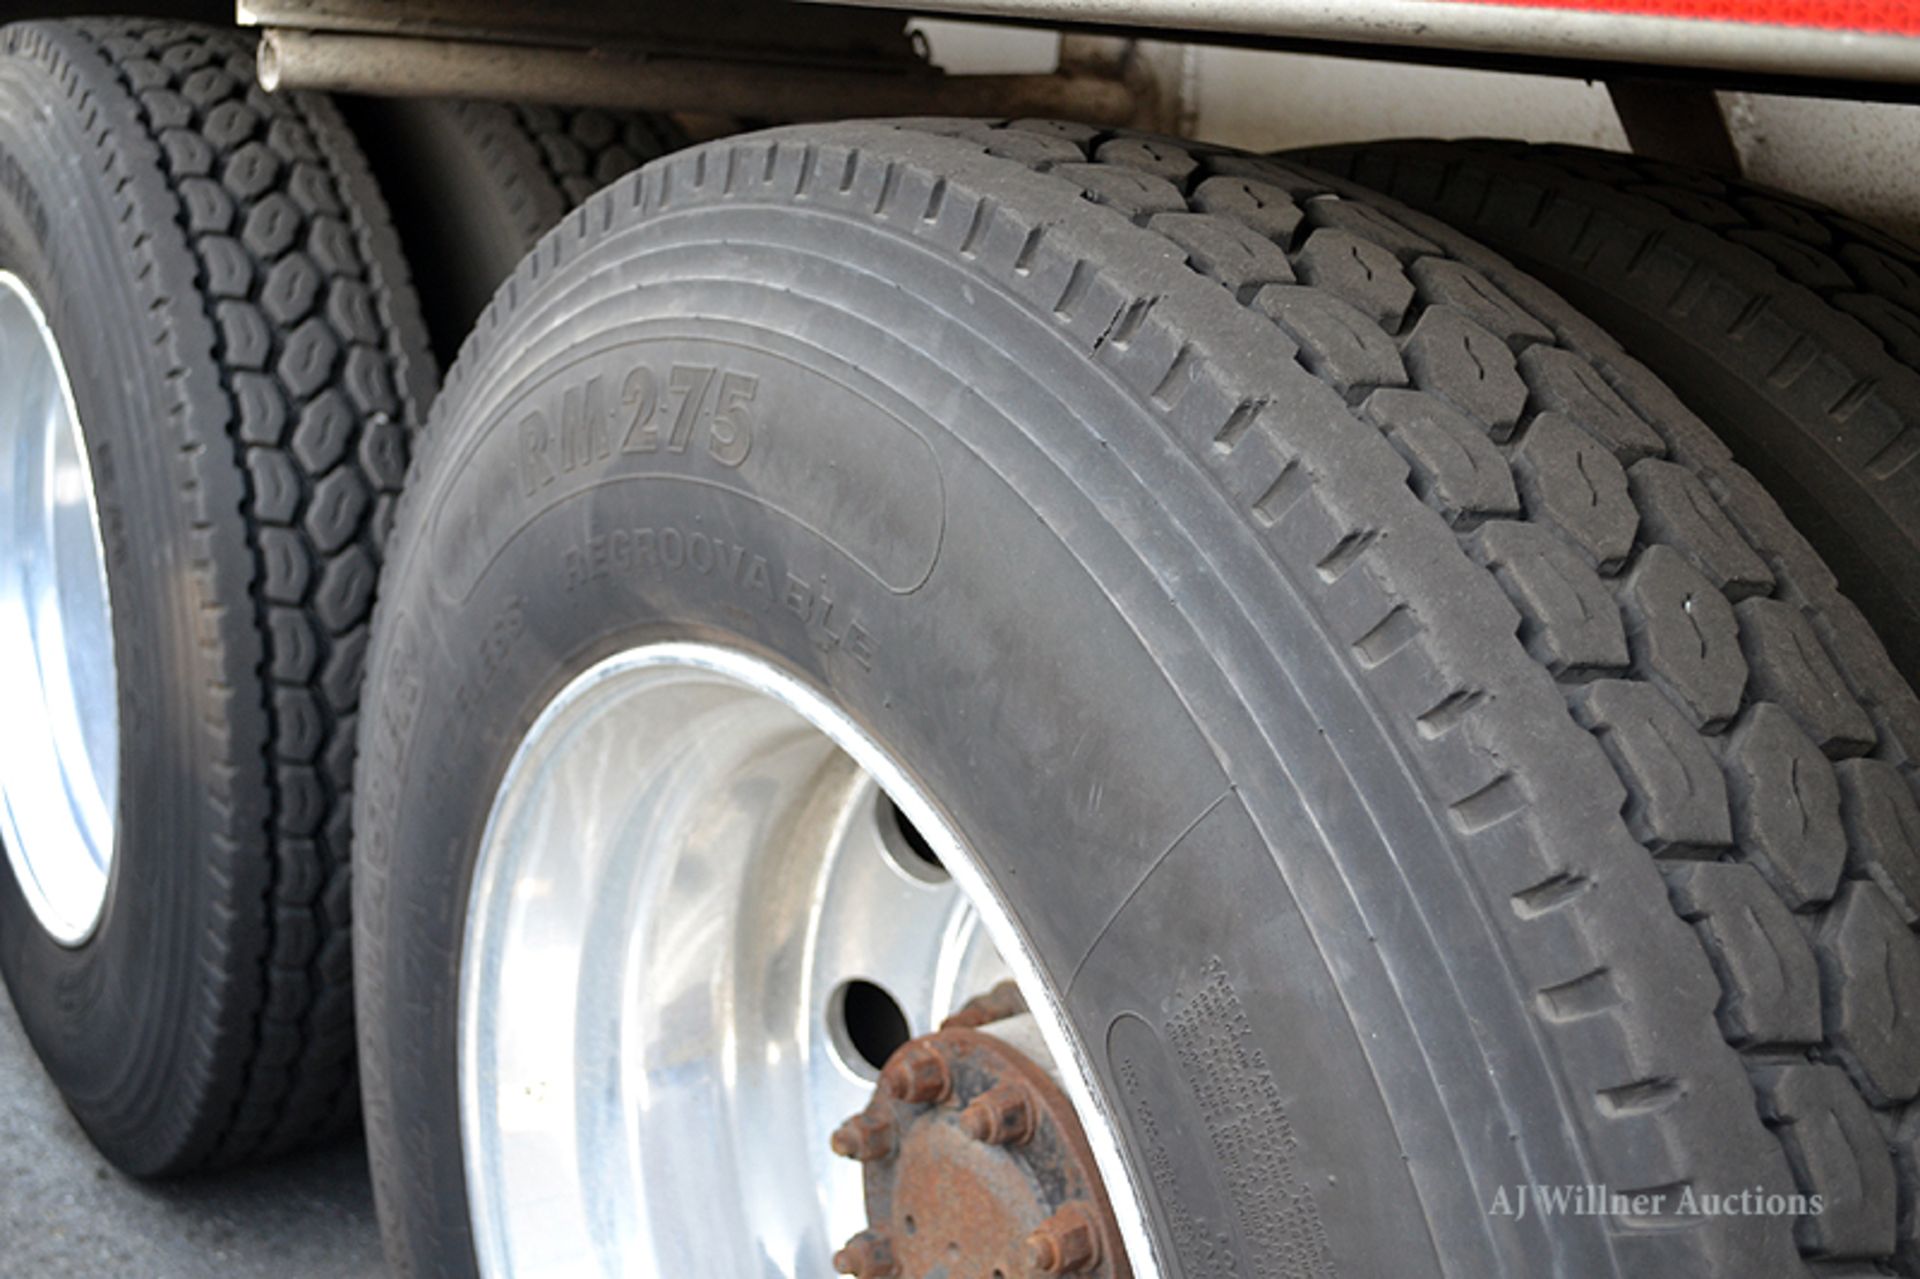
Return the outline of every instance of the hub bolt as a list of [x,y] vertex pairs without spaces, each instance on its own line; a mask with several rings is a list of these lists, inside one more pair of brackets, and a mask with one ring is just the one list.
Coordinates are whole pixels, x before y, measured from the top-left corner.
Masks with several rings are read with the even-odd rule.
[[896,1135],[892,1121],[884,1116],[878,1118],[862,1113],[854,1116],[841,1125],[831,1136],[831,1146],[835,1154],[864,1163],[887,1158],[894,1154]]
[[837,1273],[860,1279],[886,1279],[899,1274],[899,1267],[894,1255],[891,1239],[884,1231],[867,1230],[853,1236],[843,1248],[835,1254],[833,1261]]
[[1059,1210],[1028,1237],[1025,1244],[1030,1268],[1048,1275],[1063,1275],[1087,1270],[1099,1262],[1099,1240],[1092,1218],[1080,1203],[1069,1203]]
[[1034,1108],[1032,1096],[1026,1087],[1016,1082],[1001,1082],[978,1096],[962,1110],[959,1119],[961,1127],[976,1141],[996,1146],[1024,1144],[1032,1137],[1034,1128]]
[[881,1072],[880,1083],[887,1094],[898,1101],[913,1104],[934,1104],[946,1099],[952,1092],[951,1075],[943,1052],[930,1042],[915,1039],[902,1046]]
[[877,1118],[863,1113],[854,1116],[841,1125],[831,1136],[831,1146],[835,1154],[864,1163],[887,1158],[894,1153],[896,1138],[895,1128],[891,1120],[885,1117]]

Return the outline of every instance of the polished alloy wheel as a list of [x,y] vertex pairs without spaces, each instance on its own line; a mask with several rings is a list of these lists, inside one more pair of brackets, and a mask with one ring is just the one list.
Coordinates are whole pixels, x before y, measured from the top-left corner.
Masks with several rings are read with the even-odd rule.
[[[1112,1132],[1014,926],[935,807],[873,741],[808,687],[755,657],[706,645],[660,644],[616,655],[574,679],[542,713],[516,752],[491,810],[468,901],[460,1000],[462,1138],[477,1255],[486,1274],[629,1273],[825,1274],[837,1248],[865,1224],[861,1165],[835,1154],[835,1129],[870,1100],[888,1058],[978,996],[1011,979],[1045,1042],[1034,1049],[1060,1077],[1110,1186],[1126,1184]],[[1113,1196],[1130,1250],[1144,1235],[1130,1190]]]
[[39,923],[59,942],[75,946],[91,936],[104,905],[114,853],[118,756],[117,685],[105,560],[88,456],[65,364],[42,309],[17,276],[0,271],[0,383],[6,403],[0,411],[0,709],[0,838],[19,884]]

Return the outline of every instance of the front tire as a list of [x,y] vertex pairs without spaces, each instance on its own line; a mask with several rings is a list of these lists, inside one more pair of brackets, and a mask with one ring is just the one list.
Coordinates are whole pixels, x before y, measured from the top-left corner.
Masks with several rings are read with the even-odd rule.
[[[1889,1259],[1899,1212],[1893,1163],[1875,1119],[1913,1096],[1911,1045],[1868,1034],[1861,1009],[1920,995],[1898,853],[1864,843],[1847,865],[1829,756],[1897,758],[1904,742],[1841,684],[1814,625],[1838,624],[1856,661],[1886,660],[1854,616],[1793,594],[1819,563],[1692,417],[1585,322],[1528,280],[1493,281],[1478,249],[1411,214],[1271,161],[1070,126],[923,122],[792,129],[695,148],[615,185],[547,240],[463,352],[402,515],[373,648],[356,873],[363,1046],[376,1185],[390,1255],[403,1273],[473,1272],[471,1156],[461,1118],[463,988],[469,895],[494,796],[545,707],[598,662],[667,642],[719,645],[781,670],[883,745],[943,816],[1017,926],[1120,1152],[1106,1189],[1135,1222],[1133,1273],[1207,1273],[1268,1263],[1360,1274],[1792,1275],[1812,1255]],[[1501,1215],[1498,1187],[1595,1184],[1660,1195],[1636,1217]],[[640,1269],[728,1268],[685,1218],[666,1216]],[[1758,1188],[1770,1215],[1687,1214],[1679,1198]],[[755,1140],[724,1125],[680,1158],[692,1178]],[[573,801],[612,820],[637,782],[619,768]],[[1793,907],[1828,912],[1810,945],[1781,900],[1808,866],[1819,870]],[[1813,1220],[1787,1206],[1813,1191],[1844,1206]],[[618,1027],[620,1011],[590,1000],[573,1015]],[[804,1222],[811,1185],[772,1210]],[[1914,723],[1908,690],[1874,709]]]

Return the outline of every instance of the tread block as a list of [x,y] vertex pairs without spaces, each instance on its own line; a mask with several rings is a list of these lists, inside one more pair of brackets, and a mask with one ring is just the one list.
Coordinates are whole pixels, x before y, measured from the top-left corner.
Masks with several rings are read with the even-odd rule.
[[1830,246],[1834,240],[1833,233],[1809,210],[1781,200],[1756,194],[1736,194],[1732,204],[1751,221],[1762,229],[1780,233],[1808,244],[1823,247]]
[[1789,279],[1818,292],[1847,287],[1851,282],[1846,270],[1829,255],[1792,237],[1770,229],[1735,229],[1727,232],[1727,238],[1766,257]]
[[362,477],[351,467],[340,467],[322,478],[314,487],[303,527],[315,547],[323,554],[332,554],[340,549],[358,533],[372,498]]
[[381,415],[370,421],[361,438],[358,450],[359,463],[372,484],[382,490],[397,490],[404,481],[408,462],[408,446],[404,430],[390,418]]
[[1920,366],[1920,315],[1885,298],[1867,294],[1851,293],[1832,298],[1835,307],[1852,316],[1879,337],[1889,354],[1903,365]]
[[1053,166],[1048,172],[1078,185],[1088,199],[1113,208],[1131,217],[1146,217],[1158,213],[1187,211],[1186,198],[1173,183],[1161,176],[1095,163],[1067,163]]
[[1527,401],[1527,389],[1505,342],[1463,313],[1443,306],[1425,309],[1403,344],[1403,356],[1418,386],[1443,397],[1487,428],[1498,439],[1505,439],[1512,432]]
[[294,161],[288,181],[289,192],[302,210],[310,216],[324,214],[341,215],[344,209],[330,178],[317,162],[302,159]]
[[1697,475],[1677,464],[1653,457],[1636,462],[1627,472],[1631,496],[1640,512],[1645,539],[1670,545],[1687,557],[1730,601],[1770,593],[1776,579],[1763,560],[1741,536]]
[[1825,989],[1826,1028],[1834,1049],[1868,1100],[1879,1106],[1908,1102],[1920,1093],[1920,943],[1880,886],[1869,881],[1849,880],[1824,914],[1814,937]]
[[319,216],[312,219],[305,250],[328,275],[352,273],[360,269],[358,265],[359,257],[351,229],[339,217]]
[[267,448],[246,449],[246,460],[255,514],[263,522],[283,524],[290,523],[298,509],[303,490],[299,476],[287,455],[279,450]]
[[1597,680],[1575,691],[1570,699],[1578,719],[1598,737],[1627,787],[1625,814],[1635,837],[1657,853],[1675,855],[1723,847],[1733,842],[1725,781],[1706,743],[1676,707],[1656,689],[1630,680]]
[[1554,335],[1546,325],[1493,287],[1480,272],[1454,260],[1436,256],[1421,258],[1410,264],[1408,272],[1421,298],[1428,303],[1448,307],[1465,315],[1512,346],[1534,341],[1550,341]]
[[1763,701],[1747,709],[1728,737],[1724,768],[1732,800],[1736,840],[1742,856],[1756,866],[1793,910],[1829,901],[1837,889],[1846,859],[1846,838],[1841,819],[1839,787],[1832,764],[1783,708]]
[[364,547],[355,544],[326,564],[314,596],[313,607],[316,615],[334,634],[344,631],[364,620],[372,599],[377,575],[377,567]]
[[1303,221],[1303,213],[1286,190],[1271,183],[1254,178],[1234,176],[1213,176],[1205,179],[1195,189],[1191,205],[1199,211],[1224,216],[1282,246],[1289,244],[1296,229]]
[[1838,758],[1866,752],[1876,739],[1871,721],[1853,698],[1803,612],[1785,601],[1758,598],[1742,601],[1735,609],[1740,622],[1742,647],[1750,670],[1756,697],[1781,704],[1829,757]]
[[1880,759],[1856,759],[1842,762],[1834,769],[1839,779],[1842,818],[1847,834],[1849,871],[1853,876],[1877,883],[1910,927],[1920,923],[1920,801],[1894,766]]
[[291,442],[291,453],[311,475],[328,471],[344,457],[354,442],[359,430],[359,421],[352,407],[338,390],[329,388],[306,403],[302,409]]
[[363,629],[341,638],[334,643],[319,678],[319,685],[329,705],[337,712],[344,712],[357,704],[369,637]]
[[237,215],[237,207],[231,194],[218,183],[209,178],[189,178],[178,185],[177,194],[185,211],[188,229],[195,234],[215,234],[227,232],[232,226]]
[[1608,447],[1623,465],[1666,452],[1663,439],[1612,389],[1588,361],[1567,350],[1543,345],[1530,348],[1519,356],[1518,366],[1529,390],[1528,409],[1535,413],[1558,412],[1573,420]]
[[215,309],[224,355],[227,363],[236,369],[265,370],[273,348],[272,331],[260,309],[249,302],[226,301],[218,304]]
[[1278,245],[1234,219],[1194,213],[1155,214],[1148,225],[1183,249],[1192,268],[1235,291],[1270,283],[1292,283],[1295,278],[1291,262]]
[[1410,262],[1414,259],[1440,253],[1442,249],[1432,241],[1376,207],[1330,194],[1310,196],[1303,205],[1308,224],[1317,228],[1338,229],[1349,232],[1361,240],[1384,249],[1399,260]]
[[322,318],[314,317],[302,323],[284,338],[282,355],[275,368],[282,382],[296,395],[304,398],[318,393],[332,378],[341,349],[338,338]]
[[1339,228],[1314,229],[1293,261],[1300,280],[1340,297],[1389,332],[1398,329],[1415,292],[1411,281],[1406,277],[1396,256],[1388,249]]
[[1379,426],[1409,464],[1409,481],[1420,497],[1457,527],[1488,518],[1518,516],[1520,509],[1519,497],[1507,462],[1483,428],[1447,403],[1425,392],[1388,388],[1373,392],[1362,406],[1361,414]]
[[207,293],[218,298],[244,299],[251,290],[255,276],[255,261],[239,242],[231,237],[210,235],[202,238],[196,247],[204,269]]
[[234,373],[231,378],[231,385],[238,407],[238,432],[240,439],[249,444],[270,447],[280,445],[287,421],[287,405],[281,390],[272,378],[257,373]]
[[1530,518],[1553,522],[1606,573],[1618,567],[1630,553],[1640,518],[1629,494],[1626,473],[1612,453],[1591,435],[1559,413],[1548,412],[1535,417],[1511,452],[1513,472]]
[[319,659],[321,647],[306,613],[298,608],[274,607],[268,610],[269,632],[272,641],[270,675],[276,682],[303,684],[310,680]]
[[239,199],[253,199],[263,194],[278,182],[282,166],[280,158],[261,141],[251,141],[232,152],[227,158],[221,173],[221,183]]
[[1085,157],[1081,148],[1068,139],[1031,132],[1000,130],[981,138],[988,154],[1032,164],[1067,161],[1080,163]]
[[295,605],[303,603],[312,575],[312,559],[304,538],[292,529],[266,525],[257,532],[257,540],[264,569],[262,590],[265,597],[273,603]]
[[250,207],[242,225],[241,239],[248,249],[260,259],[275,259],[292,247],[306,219],[297,206],[289,197],[276,192]]
[[[1095,159],[1101,163],[1119,165],[1140,172],[1152,174],[1174,184],[1184,184],[1198,168],[1198,162],[1187,148],[1171,140],[1154,137],[1114,137],[1101,142],[1095,150]],[[1076,156],[1080,154],[1080,148],[1067,139],[1056,139],[1073,147]]]
[[[1722,227],[1737,225],[1743,220],[1738,211],[1725,201],[1699,191],[1686,189],[1682,184],[1658,185],[1645,182],[1625,188],[1628,192],[1655,202],[1683,219],[1703,226]],[[1684,179],[1684,174],[1671,175]],[[1662,175],[1664,179],[1670,180],[1669,175]]]
[[303,687],[283,686],[274,689],[273,696],[276,729],[275,758],[285,761],[299,763],[312,763],[325,740],[327,727],[318,704],[311,691]]
[[1697,728],[1715,732],[1738,714],[1747,680],[1747,666],[1740,647],[1739,627],[1732,604],[1678,552],[1666,545],[1651,545],[1640,555],[1622,581],[1620,595],[1635,666],[1651,675],[1688,712]]
[[1258,290],[1252,305],[1270,317],[1299,346],[1299,357],[1305,367],[1344,392],[1360,386],[1405,386],[1409,379],[1398,348],[1380,326],[1344,300],[1303,285],[1271,285]]
[[261,292],[261,305],[275,322],[284,325],[301,320],[309,313],[319,293],[322,281],[319,272],[305,255],[289,255],[278,262],[269,270]]
[[377,307],[371,290],[357,280],[335,280],[329,288],[326,306],[326,320],[345,341],[376,347],[381,341]]
[[1496,576],[1522,614],[1521,636],[1530,653],[1558,676],[1624,670],[1630,657],[1619,607],[1591,565],[1548,527],[1511,521],[1490,521],[1471,535],[1470,549]]
[[1903,260],[1903,254],[1911,254],[1910,249],[1888,252],[1889,246],[1884,240],[1877,244],[1857,243],[1844,246],[1840,251],[1840,256],[1858,280],[1872,292],[1889,299],[1910,310],[1920,311],[1920,271],[1910,259]]
[[1817,1044],[1823,1039],[1819,967],[1809,944],[1776,893],[1752,867],[1727,863],[1683,862],[1666,865],[1668,889],[1681,916],[1692,924],[1725,989],[1718,1011],[1719,1023],[1728,1042],[1738,1046]]
[[1803,1251],[1814,1257],[1840,1259],[1879,1259],[1894,1251],[1897,1194],[1892,1160],[1876,1122],[1841,1070],[1832,1065],[1766,1065],[1752,1070],[1764,1119],[1780,1138],[1800,1192],[1823,1197],[1823,1212],[1798,1217],[1794,1232]]

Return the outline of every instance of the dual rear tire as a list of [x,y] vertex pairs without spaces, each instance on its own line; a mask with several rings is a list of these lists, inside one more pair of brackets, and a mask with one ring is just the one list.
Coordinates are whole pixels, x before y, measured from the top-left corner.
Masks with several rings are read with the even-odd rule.
[[348,870],[361,672],[385,534],[438,373],[406,259],[454,268],[434,314],[491,286],[605,174],[639,162],[614,143],[654,137],[635,119],[550,120],[539,112],[428,103],[417,128],[379,137],[383,167],[401,150],[457,150],[487,123],[488,163],[461,177],[474,208],[514,211],[494,232],[469,223],[435,231],[444,259],[411,252],[428,235],[406,206],[406,250],[354,131],[324,95],[260,91],[250,37],[175,23],[106,20],[13,25],[1,36],[0,345],[11,409],[0,440],[0,512],[6,544],[0,599],[8,741],[0,752],[0,971],[34,1047],[88,1133],[112,1162],[137,1175],[161,1175],[275,1154],[350,1129],[357,1120]]
[[[147,1176],[273,1153],[346,1128],[357,1114],[348,923],[348,843],[360,670],[383,538],[434,373],[398,244],[355,144],[325,98],[263,94],[252,84],[252,43],[237,36],[165,24],[108,21],[12,26],[0,38],[0,148],[9,178],[0,192],[0,264],[38,305],[65,373],[84,460],[54,478],[90,491],[108,630],[93,637],[105,658],[66,686],[95,733],[91,857],[62,856],[57,831],[9,820],[0,890],[0,969],[34,1047],[90,1137],[116,1165]],[[45,891],[61,861],[98,872],[84,909],[56,910]],[[9,815],[47,806],[50,787],[11,757],[3,782]],[[37,613],[42,659],[86,652],[79,633],[57,634]],[[8,361],[25,355],[9,328]],[[63,585],[85,579],[60,565]]]

